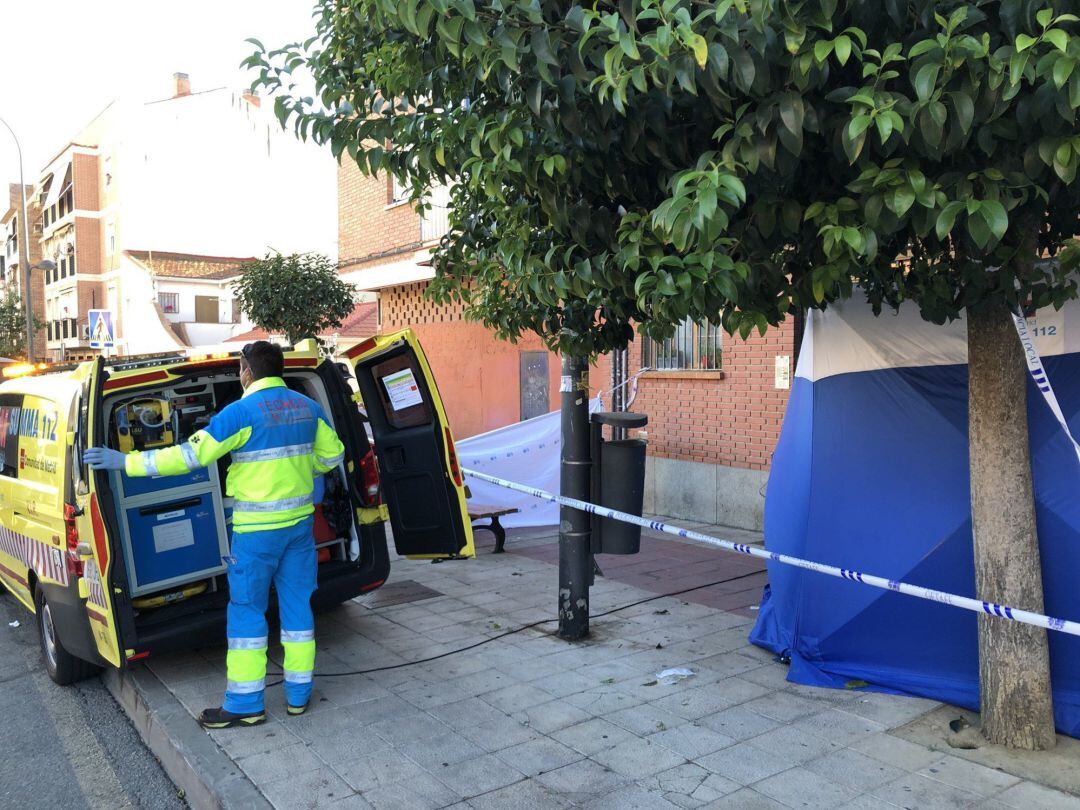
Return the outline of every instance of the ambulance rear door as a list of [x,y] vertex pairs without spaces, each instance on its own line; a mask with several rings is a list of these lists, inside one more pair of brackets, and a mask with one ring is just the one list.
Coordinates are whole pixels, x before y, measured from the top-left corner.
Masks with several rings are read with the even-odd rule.
[[106,436],[101,417],[103,402],[103,388],[106,376],[102,358],[98,357],[91,363],[81,366],[75,373],[82,383],[77,413],[73,419],[72,454],[71,461],[75,492],[78,533],[81,547],[87,553],[83,562],[83,583],[80,588],[85,591],[86,607],[95,644],[102,658],[119,668],[126,660],[120,640],[120,633],[116,607],[117,596],[111,583],[115,567],[123,563],[113,552],[114,545],[109,541],[116,527],[110,530],[105,509],[101,508],[104,499],[112,499],[107,474],[92,472],[83,460],[83,451],[90,446],[106,446]]
[[397,552],[404,556],[420,558],[474,557],[472,526],[468,518],[464,483],[445,411],[424,352],[411,329],[396,333],[372,338],[348,351],[372,430],[383,498],[387,506]]

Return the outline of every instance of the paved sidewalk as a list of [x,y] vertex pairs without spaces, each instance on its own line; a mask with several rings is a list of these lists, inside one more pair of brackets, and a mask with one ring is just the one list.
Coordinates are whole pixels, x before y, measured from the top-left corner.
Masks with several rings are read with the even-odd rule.
[[[572,645],[554,638],[554,622],[427,663],[365,675],[317,679],[313,709],[303,718],[287,719],[280,687],[268,691],[270,722],[258,728],[212,732],[211,737],[277,808],[671,808],[893,807],[1080,808],[1080,800],[887,733],[938,706],[935,702],[866,693],[811,689],[786,683],[786,668],[746,641],[755,600],[740,583],[762,581],[757,561],[675,540],[647,539],[642,554],[622,560],[600,557],[605,573],[592,590],[592,638]],[[511,531],[505,555],[491,555],[487,544],[477,560],[437,564],[395,559],[388,587],[318,618],[319,671],[336,672],[389,666],[447,653],[555,614],[557,580],[551,531]],[[217,649],[150,662],[155,673],[193,714],[221,700],[225,651]],[[743,579],[595,617],[620,606],[734,575]],[[696,674],[675,685],[656,684],[656,671],[686,665]]]

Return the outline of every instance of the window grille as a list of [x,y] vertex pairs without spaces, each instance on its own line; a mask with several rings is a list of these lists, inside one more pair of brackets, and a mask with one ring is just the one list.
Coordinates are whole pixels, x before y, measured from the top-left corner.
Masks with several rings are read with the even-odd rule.
[[722,343],[720,326],[709,322],[694,322],[688,319],[681,323],[672,337],[658,341],[644,337],[642,361],[645,367],[661,370],[719,370],[722,366]]

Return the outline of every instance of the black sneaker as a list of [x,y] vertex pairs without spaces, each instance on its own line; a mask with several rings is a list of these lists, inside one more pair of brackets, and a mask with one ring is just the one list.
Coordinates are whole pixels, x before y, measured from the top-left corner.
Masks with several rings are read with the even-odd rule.
[[242,726],[254,726],[262,724],[266,721],[265,711],[247,714],[238,714],[230,712],[221,707],[205,709],[199,717],[198,721],[202,727],[209,729],[221,729]]
[[302,715],[307,711],[308,707],[308,703],[303,704],[305,705],[299,706],[287,705],[287,711],[288,715],[293,716],[298,716]]

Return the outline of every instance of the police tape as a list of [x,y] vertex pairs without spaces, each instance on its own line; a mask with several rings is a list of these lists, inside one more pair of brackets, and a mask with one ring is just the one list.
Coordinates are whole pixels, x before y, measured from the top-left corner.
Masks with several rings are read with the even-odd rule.
[[849,569],[840,568],[721,539],[708,535],[579,500],[559,495],[468,469],[463,469],[465,475],[550,502],[686,539],[696,540],[717,548],[792,566],[861,584],[1034,626],[1080,636],[1080,622],[1067,620],[897,581]]

